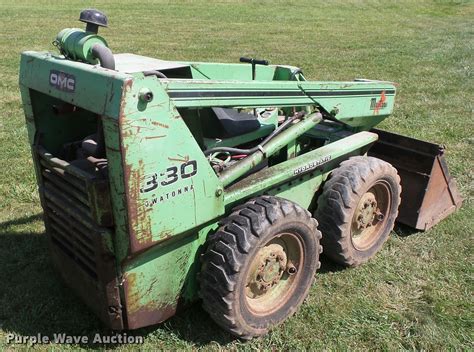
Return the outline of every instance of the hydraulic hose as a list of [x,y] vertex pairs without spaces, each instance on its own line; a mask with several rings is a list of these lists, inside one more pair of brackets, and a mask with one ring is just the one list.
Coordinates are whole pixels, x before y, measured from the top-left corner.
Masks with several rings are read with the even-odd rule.
[[98,59],[101,66],[108,69],[115,70],[115,62],[114,57],[112,52],[109,48],[104,45],[99,44],[95,44],[92,48],[91,51],[93,56]]
[[154,75],[160,78],[162,78],[167,79],[168,77],[164,74],[161,72],[157,70],[152,70],[150,71],[145,71],[143,72],[144,76],[152,76]]

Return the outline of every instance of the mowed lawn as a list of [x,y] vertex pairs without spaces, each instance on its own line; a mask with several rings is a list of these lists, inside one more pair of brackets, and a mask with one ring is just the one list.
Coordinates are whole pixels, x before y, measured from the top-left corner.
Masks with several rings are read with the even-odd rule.
[[[474,3],[465,1],[235,1],[96,1],[0,1],[0,349],[15,347],[5,343],[7,334],[26,335],[64,333],[89,336],[108,332],[71,291],[64,287],[49,260],[18,86],[19,53],[24,50],[55,50],[51,43],[60,29],[67,27],[84,27],[77,20],[80,10],[86,6],[98,7],[109,15],[110,28],[101,30],[114,53],[127,52],[171,60],[238,62],[240,55],[267,59],[274,64],[289,64],[302,67],[307,78],[317,80],[349,80],[360,77],[398,82],[398,93],[394,115],[382,124],[383,128],[447,146],[447,161],[465,201],[462,209],[425,234],[398,227],[376,258],[360,268],[345,270],[325,261],[307,300],[298,313],[267,336],[245,343],[234,339],[215,325],[198,304],[162,324],[134,332],[144,337],[146,349],[265,349],[269,350],[322,349],[416,349],[435,350],[458,349],[473,350],[473,346],[474,118],[474,46]],[[69,349],[101,347],[83,344],[56,346]],[[118,344],[106,347],[126,350],[135,347]],[[35,345],[40,350],[51,346]]]

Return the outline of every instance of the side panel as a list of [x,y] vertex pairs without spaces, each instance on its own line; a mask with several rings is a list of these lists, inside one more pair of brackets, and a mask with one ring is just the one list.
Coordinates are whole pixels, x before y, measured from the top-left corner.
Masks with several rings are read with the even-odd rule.
[[197,276],[199,269],[199,256],[202,251],[202,247],[208,235],[218,227],[215,222],[195,233],[169,240],[156,246],[125,263],[123,269],[125,273],[123,277],[124,298],[127,315],[127,328],[134,329],[161,322],[174,315],[180,305],[186,305],[197,298]]
[[310,208],[312,201],[324,180],[327,178],[328,174],[321,171],[311,174],[305,175],[297,179],[281,185],[274,189],[270,190],[267,194],[287,199],[298,204],[306,209]]
[[[217,178],[185,123],[156,78],[148,77],[134,80],[126,87],[120,120],[120,130],[125,190],[129,222],[130,252],[136,253],[174,236],[190,230],[223,214],[224,210],[222,195],[216,196],[216,190],[221,187]],[[139,100],[139,91],[144,88],[150,89],[155,97],[147,105]]]
[[122,272],[119,264],[128,254],[129,247],[128,224],[128,216],[126,206],[124,175],[122,167],[122,156],[120,148],[120,133],[118,120],[104,116],[102,118],[106,147],[106,151],[108,163],[110,190],[110,195],[113,207],[114,223],[115,234],[114,238],[115,254],[118,262],[117,267],[118,276]]
[[368,81],[360,82],[356,81],[350,82],[274,81],[270,82],[254,81],[213,81],[191,80],[170,80],[164,82],[166,89],[175,105],[181,107],[230,106],[259,107],[320,105],[329,113],[333,114],[335,118],[353,127],[361,127],[367,129],[377,124],[385,118],[389,116],[393,109],[396,90],[394,85],[388,82]]

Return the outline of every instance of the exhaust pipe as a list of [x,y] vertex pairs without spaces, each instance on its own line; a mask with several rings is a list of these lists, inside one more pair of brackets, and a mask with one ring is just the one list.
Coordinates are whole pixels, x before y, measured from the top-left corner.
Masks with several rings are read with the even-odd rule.
[[103,45],[99,44],[95,44],[92,48],[91,51],[93,56],[97,59],[98,59],[101,67],[113,70],[115,70],[115,62],[113,54],[111,50],[107,47]]

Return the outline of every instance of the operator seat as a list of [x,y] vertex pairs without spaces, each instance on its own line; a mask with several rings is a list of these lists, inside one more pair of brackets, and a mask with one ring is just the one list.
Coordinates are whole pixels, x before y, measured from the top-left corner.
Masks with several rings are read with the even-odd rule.
[[237,136],[251,132],[260,128],[260,123],[257,117],[252,114],[243,112],[239,112],[235,109],[223,108],[212,108],[213,111],[220,123],[228,137],[233,137]]

